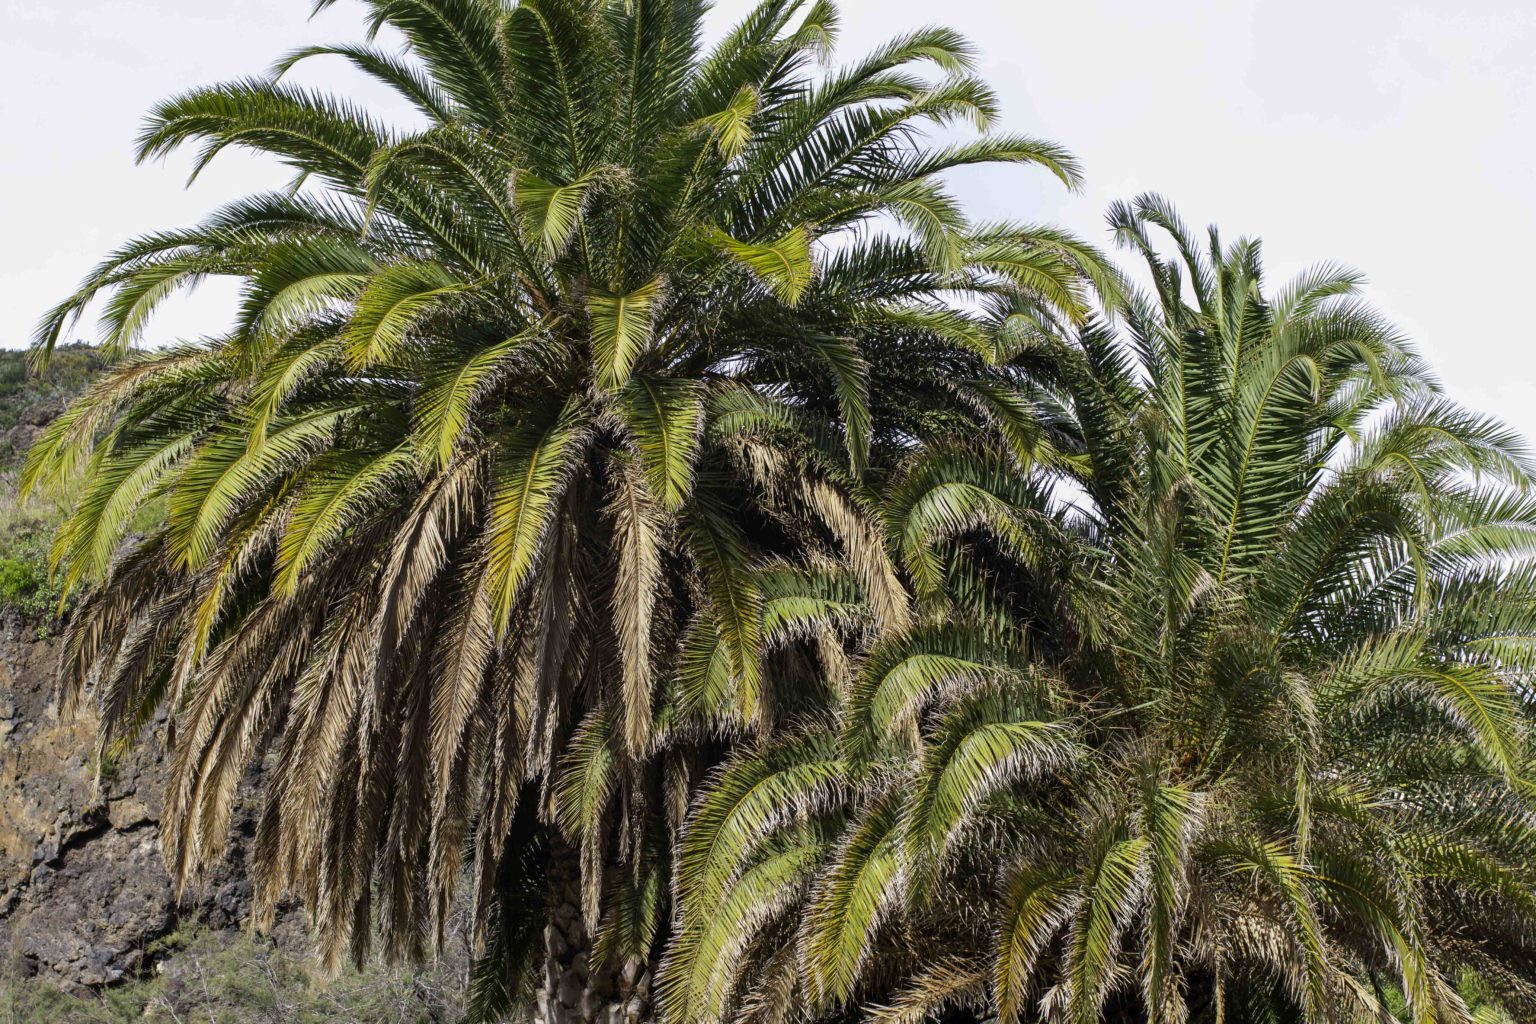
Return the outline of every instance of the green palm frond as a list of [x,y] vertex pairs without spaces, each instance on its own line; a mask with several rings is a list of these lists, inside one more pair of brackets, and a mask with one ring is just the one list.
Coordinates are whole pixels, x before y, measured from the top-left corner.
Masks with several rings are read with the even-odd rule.
[[621,414],[633,439],[651,492],[669,509],[677,510],[692,492],[705,415],[703,391],[695,382],[644,375],[631,377],[620,398]]
[[634,367],[651,343],[654,321],[665,295],[664,283],[658,277],[630,292],[619,294],[592,294],[587,301],[587,309],[592,325],[592,350],[595,375],[598,385],[604,389],[615,390],[627,382]]
[[872,802],[851,826],[834,854],[834,859],[817,880],[802,927],[805,968],[819,1007],[840,1006],[851,997],[861,969],[868,957],[878,928],[901,895],[901,880],[904,869],[901,846],[899,795],[886,794]]
[[627,749],[636,754],[646,750],[651,738],[655,678],[652,651],[656,609],[664,576],[663,563],[666,525],[639,473],[627,466],[616,473],[615,490],[609,512],[614,522],[616,564],[613,597],[613,614],[622,671],[621,729]]
[[343,332],[349,357],[354,366],[361,368],[389,359],[407,339],[411,331],[446,299],[465,292],[470,286],[442,266],[430,263],[403,263],[384,268],[372,277],[358,298],[354,311]]
[[767,242],[755,243],[738,240],[717,228],[708,235],[710,243],[764,282],[779,300],[790,306],[796,306],[811,284],[814,272],[810,248],[810,234],[801,226]]
[[277,549],[277,572],[273,585],[277,592],[291,596],[295,592],[298,579],[311,561],[328,548],[341,533],[372,513],[386,498],[388,491],[414,470],[414,464],[408,448],[401,447],[378,455],[321,460],[304,474]]
[[529,335],[521,334],[511,338],[493,343],[469,354],[456,353],[456,359],[429,377],[417,403],[413,433],[417,450],[436,461],[439,467],[446,467],[460,448],[473,423],[473,415],[476,404],[501,376],[509,372],[514,359],[531,340]]
[[589,429],[581,405],[572,400],[546,428],[534,431],[521,443],[509,447],[503,457],[497,486],[489,504],[490,518],[486,533],[487,573],[493,582],[496,618],[505,628],[541,555],[541,546],[549,533],[559,498],[582,452]]
[[553,257],[562,253],[577,228],[589,193],[597,180],[590,174],[570,183],[559,185],[549,183],[528,172],[523,172],[513,176],[512,195],[514,206],[523,217],[527,231]]

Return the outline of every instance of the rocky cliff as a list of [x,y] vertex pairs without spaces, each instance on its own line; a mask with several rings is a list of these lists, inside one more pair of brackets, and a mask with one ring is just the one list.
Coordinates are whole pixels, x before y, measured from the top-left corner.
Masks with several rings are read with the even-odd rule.
[[236,927],[247,914],[249,888],[241,869],[251,815],[238,815],[231,837],[229,861],[205,886],[180,898],[160,856],[158,830],[162,782],[161,722],[150,723],[137,747],[118,760],[97,765],[94,755],[95,721],[88,709],[66,721],[57,715],[53,681],[56,657],[53,640],[39,637],[36,623],[11,609],[0,620],[0,824],[0,952],[9,978],[42,977],[68,992],[113,983],[147,969],[165,937],[190,923],[219,930]]

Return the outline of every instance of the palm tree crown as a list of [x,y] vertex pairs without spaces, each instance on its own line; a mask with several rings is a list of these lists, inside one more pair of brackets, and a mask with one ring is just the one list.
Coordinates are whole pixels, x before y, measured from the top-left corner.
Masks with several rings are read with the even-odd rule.
[[[1416,1022],[1471,1020],[1458,985],[1472,971],[1514,1011],[1536,1007],[1536,878],[1528,679],[1536,652],[1536,514],[1529,457],[1516,435],[1450,404],[1399,335],[1356,297],[1356,275],[1325,266],[1267,297],[1255,241],[1200,246],[1161,199],[1146,197],[1110,212],[1121,241],[1146,259],[1155,294],[1126,301],[1122,332],[1091,324],[1069,341],[1034,340],[1013,358],[1072,410],[1082,447],[1065,453],[1071,486],[1029,488],[1007,473],[993,476],[994,512],[935,551],[936,561],[966,565],[912,628],[876,639],[855,660],[845,703],[799,733],[736,752],[701,801],[682,845],[681,904],[706,908],[674,942],[661,994],[671,1020],[814,1019],[860,1004],[872,1019],[915,1023],[951,1009],[1012,1021],[1373,1021],[1399,1006]],[[1179,252],[1166,260],[1151,243],[1149,228],[1166,228]]]
[[[112,742],[128,738],[157,704],[174,710],[175,755],[165,834],[170,860],[185,876],[217,854],[243,767],[270,751],[254,869],[263,906],[296,889],[313,911],[331,957],[364,955],[374,931],[402,956],[439,941],[466,852],[474,866],[480,932],[509,957],[541,933],[540,902],[563,937],[547,955],[564,963],[594,940],[612,962],[643,962],[665,921],[669,842],[696,779],[731,737],[768,730],[818,700],[840,646],[820,625],[828,615],[894,629],[909,622],[909,599],[886,552],[871,489],[908,450],[936,434],[997,437],[1024,460],[1052,442],[995,352],[974,299],[1007,294],[1037,322],[1084,314],[1092,282],[1114,283],[1095,253],[1056,231],[1014,224],[968,225],[938,177],[949,168],[988,161],[1040,165],[1072,185],[1078,170],[1064,151],[1033,139],[992,133],[938,148],[921,141],[924,125],[990,124],[995,108],[960,37],[938,28],[905,35],[846,69],[817,72],[837,26],[830,3],[765,0],[709,51],[701,48],[698,0],[369,0],[374,25],[405,37],[404,58],[366,44],[315,48],[284,57],[271,76],[196,90],[157,106],[139,140],[142,159],[197,145],[199,168],[231,145],[271,155],[295,170],[294,188],[234,201],[194,228],[145,235],[116,252],[40,325],[42,353],[101,295],[106,346],[123,359],[36,446],[27,485],[84,475],[80,494],[55,555],[71,584],[92,586],[71,627],[67,670],[75,690],[94,680]],[[215,274],[243,282],[238,324],[228,334],[162,351],[133,352],[149,316],[166,296]],[[392,129],[350,102],[279,81],[291,66],[316,55],[340,56],[414,103],[424,124]],[[136,508],[164,499],[146,535],[122,544]],[[527,902],[498,919],[498,896]]]

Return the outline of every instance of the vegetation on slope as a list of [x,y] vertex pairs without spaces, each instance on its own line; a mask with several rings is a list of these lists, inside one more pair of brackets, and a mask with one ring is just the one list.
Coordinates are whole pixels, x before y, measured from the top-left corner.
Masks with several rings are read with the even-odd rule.
[[80,394],[101,365],[99,352],[91,346],[61,346],[42,373],[31,370],[27,352],[0,349],[0,608],[14,609],[32,622],[46,622],[56,614],[62,593],[49,577],[48,553],[54,533],[67,507],[67,492],[23,497],[19,492],[20,475],[27,449],[44,425],[64,409],[66,403]]

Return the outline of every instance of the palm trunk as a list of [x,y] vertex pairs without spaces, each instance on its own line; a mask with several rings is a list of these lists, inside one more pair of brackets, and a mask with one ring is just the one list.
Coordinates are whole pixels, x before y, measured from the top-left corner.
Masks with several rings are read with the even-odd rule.
[[621,971],[593,963],[593,938],[588,932],[582,915],[579,859],[576,851],[557,837],[550,846],[544,968],[534,1014],[534,1024],[641,1024],[651,1018],[651,972],[646,964],[637,960],[626,963]]

